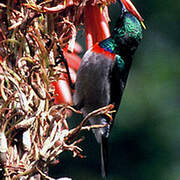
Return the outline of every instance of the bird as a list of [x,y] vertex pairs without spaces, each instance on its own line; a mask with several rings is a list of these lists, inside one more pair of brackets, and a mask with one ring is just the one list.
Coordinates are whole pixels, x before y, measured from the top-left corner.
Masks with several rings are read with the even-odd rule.
[[[143,37],[143,26],[145,30],[145,26],[142,18],[130,0],[118,0],[121,5],[121,11],[120,15],[112,32],[110,37],[100,42],[97,42],[93,47],[86,51],[82,59],[79,69],[77,73],[77,79],[75,83],[75,92],[73,98],[74,105],[82,112],[84,116],[93,111],[106,105],[113,104],[116,112],[118,111],[122,97],[126,84],[128,76],[131,66],[134,54]],[[91,125],[104,125],[104,127],[92,130],[98,143],[100,144],[101,154],[101,170],[102,178],[105,179],[107,178],[108,161],[108,139],[112,128],[116,113],[112,114],[113,121],[110,121],[110,119],[104,115],[100,115],[90,118],[89,121]]]

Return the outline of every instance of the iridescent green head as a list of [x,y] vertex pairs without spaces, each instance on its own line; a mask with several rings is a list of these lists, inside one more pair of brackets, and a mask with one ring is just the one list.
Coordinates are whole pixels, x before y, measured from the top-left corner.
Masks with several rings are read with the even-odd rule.
[[143,19],[138,12],[130,0],[119,0],[120,3],[122,7],[122,13],[118,20],[110,38],[106,39],[99,44],[103,48],[121,56],[132,56],[137,48],[143,36],[142,28],[142,26],[145,30],[146,28],[143,22]]
[[116,43],[117,47],[117,51],[125,51],[127,54],[127,50],[130,55],[134,54],[134,53],[140,42],[142,38],[142,26],[139,20],[134,16],[130,13],[126,12],[124,12],[118,21],[116,26],[114,29],[113,36],[112,36]]
[[[121,24],[123,23],[123,25],[119,25],[118,24],[114,30],[116,35],[115,37],[124,38],[130,38],[134,39],[139,42],[142,38],[142,28],[141,24],[137,18],[129,13],[125,13],[122,20],[121,19]],[[118,27],[119,26],[121,27]]]
[[138,12],[135,7],[130,0],[119,0],[120,5],[121,3],[122,9],[122,13],[114,29],[114,31],[112,34],[112,38],[114,39],[116,46],[116,53],[121,54],[129,55],[133,55],[139,44],[142,38],[142,27],[146,28],[143,22],[143,19]]

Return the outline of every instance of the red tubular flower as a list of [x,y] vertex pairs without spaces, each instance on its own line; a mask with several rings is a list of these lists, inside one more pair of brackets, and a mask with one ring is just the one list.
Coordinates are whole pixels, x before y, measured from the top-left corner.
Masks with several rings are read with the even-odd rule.
[[[93,4],[93,1],[89,0],[91,1],[88,1],[85,8],[84,9],[84,21],[86,36],[86,40],[87,50],[91,47],[97,42],[101,41],[109,37],[110,33],[108,21],[109,20],[108,11],[107,7],[101,8],[102,7],[96,4]],[[55,97],[55,103],[58,104],[72,104],[72,100],[71,91],[69,87],[67,75],[64,75],[65,79],[63,80],[59,80],[58,82],[54,82],[55,92],[56,96]],[[76,72],[80,66],[81,58],[75,53],[79,53],[81,51],[81,47],[77,44],[76,43],[73,53],[68,52],[67,48],[64,49],[64,55],[67,60],[70,70],[71,77],[74,82],[75,82],[76,76]],[[70,0],[66,0],[65,2],[67,3],[66,6],[71,5],[72,1]]]
[[[57,81],[58,82],[53,82],[53,84],[55,88],[55,93],[54,91],[55,97],[54,95],[55,99],[55,104],[67,104],[72,105],[72,95],[71,90],[69,86],[69,82],[68,79],[67,74],[62,74],[62,79]],[[73,69],[69,68],[71,77],[73,84],[76,80],[76,73]]]
[[70,89],[67,81],[65,80],[60,80],[57,82],[53,82],[53,84],[55,88],[55,97],[54,95],[55,99],[55,104],[70,104],[71,106],[72,102],[72,98]]
[[[57,82],[53,82],[53,84],[55,88],[55,104],[68,104],[72,105],[72,92],[69,86],[69,81],[67,75],[68,74],[62,74],[62,79]],[[76,79],[76,73],[80,65],[81,59],[76,53],[77,53],[81,52],[82,48],[81,47],[77,42],[75,45],[74,52],[72,53],[68,52],[67,48],[63,49],[64,55],[68,63],[70,74],[71,78],[73,83],[75,83]]]
[[72,53],[68,51],[68,47],[63,50],[64,54],[65,57],[67,61],[70,68],[76,71],[78,70],[81,62],[81,58],[77,55],[78,52],[79,54],[82,50],[81,46],[77,43],[76,42],[74,49],[74,51]]
[[84,21],[86,36],[86,41],[87,49],[88,49],[94,45],[95,43],[103,40],[109,37],[110,35],[110,33],[108,21],[108,10],[106,6],[103,10],[98,4],[93,5],[92,2],[88,2],[84,10]]
[[0,55],[0,62],[3,62],[3,59]]

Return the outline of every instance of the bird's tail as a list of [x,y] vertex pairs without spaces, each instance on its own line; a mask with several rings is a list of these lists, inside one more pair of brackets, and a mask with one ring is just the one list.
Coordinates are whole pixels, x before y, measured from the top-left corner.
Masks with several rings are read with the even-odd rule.
[[101,170],[102,178],[105,179],[106,179],[107,175],[108,163],[108,140],[110,128],[110,126],[107,122],[105,118],[100,117],[102,116],[97,116],[93,118],[92,118],[89,120],[91,124],[99,124],[104,125],[102,124],[106,125],[105,127],[97,129],[93,129],[93,131],[95,135],[97,141],[100,145],[101,151]]
[[101,138],[101,145],[100,143],[101,147],[101,170],[102,178],[105,180],[106,180],[107,176],[108,162],[108,138],[102,135]]

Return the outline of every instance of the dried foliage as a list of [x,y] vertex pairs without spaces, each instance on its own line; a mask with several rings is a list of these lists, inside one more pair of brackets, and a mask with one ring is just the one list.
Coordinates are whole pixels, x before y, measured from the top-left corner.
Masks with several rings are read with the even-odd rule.
[[[80,131],[102,127],[100,126],[85,126],[89,117],[101,114],[107,114],[111,113],[112,105],[99,109],[85,117],[81,124],[73,129],[69,129],[67,119],[69,111],[80,113],[74,109],[69,105],[55,105],[53,100],[54,96],[54,86],[51,84],[59,79],[64,78],[63,73],[67,72],[61,60],[63,54],[61,49],[68,45],[68,49],[72,51],[75,43],[77,29],[83,23],[82,14],[86,1],[65,1],[60,4],[55,0],[38,1],[32,0],[21,1],[15,0],[9,0],[7,1],[1,1],[0,6],[0,128],[0,179],[10,180],[21,179],[53,179],[48,176],[48,168],[49,164],[58,164],[57,157],[64,151],[72,151],[74,157],[77,156],[82,157],[81,150],[77,145],[83,140],[78,137]],[[108,2],[102,1],[97,1],[102,5]]]

